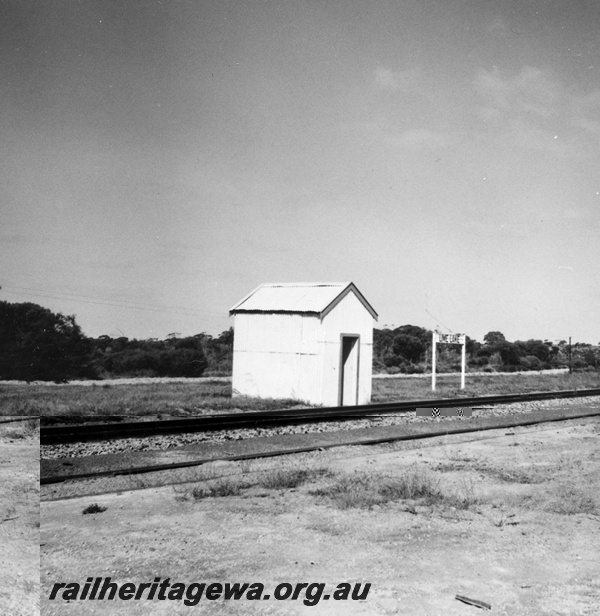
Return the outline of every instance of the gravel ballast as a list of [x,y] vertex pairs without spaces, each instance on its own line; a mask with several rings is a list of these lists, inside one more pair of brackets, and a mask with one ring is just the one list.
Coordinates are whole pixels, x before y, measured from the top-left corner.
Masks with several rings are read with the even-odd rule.
[[[386,415],[378,415],[363,419],[312,423],[277,427],[228,430],[160,435],[138,438],[126,438],[107,441],[84,442],[41,446],[40,453],[42,459],[63,459],[124,453],[166,450],[199,444],[220,443],[282,435],[322,433],[394,426],[416,423],[448,422],[465,421],[462,417],[438,417],[440,418],[418,417],[413,411]],[[599,404],[598,396],[585,398],[549,400],[517,403],[473,409],[473,418],[482,418],[508,416],[539,411],[546,409],[553,410],[560,408],[580,407],[597,408]],[[457,399],[457,407],[461,403]]]

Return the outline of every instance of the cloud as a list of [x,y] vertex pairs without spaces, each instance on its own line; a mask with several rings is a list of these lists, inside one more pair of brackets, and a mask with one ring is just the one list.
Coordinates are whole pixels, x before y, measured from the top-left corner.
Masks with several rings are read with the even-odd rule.
[[573,154],[574,152],[570,143],[562,141],[554,131],[547,128],[541,127],[523,117],[519,117],[508,120],[505,125],[506,132],[512,137],[511,141],[521,147],[528,149],[551,151],[557,154]]
[[375,84],[380,88],[384,90],[395,91],[412,92],[419,91],[418,85],[420,74],[417,69],[408,69],[404,71],[394,71],[385,67],[377,67],[375,71]]
[[573,119],[573,125],[576,127],[600,137],[600,121],[596,120],[591,120],[584,117],[578,117]]
[[375,72],[375,83],[383,89],[398,90],[399,88],[399,84],[397,79],[394,75],[393,71],[387,68],[382,67],[378,67]]
[[420,127],[401,131],[390,128],[384,121],[379,122],[369,121],[368,122],[346,123],[342,124],[342,129],[348,132],[357,133],[368,139],[378,143],[382,143],[393,148],[405,148],[409,149],[428,148],[439,148],[448,146],[456,143],[458,139],[457,135],[441,130],[436,130]]
[[596,89],[591,92],[583,95],[574,96],[573,101],[573,110],[581,114],[596,113],[600,112],[600,89]]
[[502,36],[508,36],[510,29],[506,21],[501,16],[497,16],[492,19],[487,28],[488,32],[494,34],[498,34]]
[[491,70],[479,69],[472,84],[477,97],[476,116],[491,130],[495,130],[519,147],[534,149],[551,149],[556,153],[567,156],[579,156],[582,150],[581,133],[595,141],[595,148],[600,137],[600,123],[597,119],[600,108],[600,90],[583,93],[570,88],[551,72],[531,66],[525,66],[514,76],[505,76],[496,66]]
[[491,72],[481,68],[476,75],[475,88],[484,103],[480,109],[480,116],[486,120],[502,118],[505,113],[519,113],[528,114],[545,118],[556,116],[559,110],[561,99],[561,88],[549,74],[534,67],[524,66],[520,73],[512,78],[503,78],[496,66]]
[[574,95],[571,102],[572,114],[572,122],[574,126],[600,138],[600,121],[597,119],[600,114],[600,89],[596,89],[591,92],[581,95]]

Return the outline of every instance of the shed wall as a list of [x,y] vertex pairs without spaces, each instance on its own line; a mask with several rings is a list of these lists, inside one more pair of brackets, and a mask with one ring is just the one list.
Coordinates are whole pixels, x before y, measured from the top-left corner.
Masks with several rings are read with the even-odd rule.
[[293,314],[256,313],[249,314],[239,313],[235,315],[234,354],[232,385],[235,395],[244,395],[260,397],[289,398],[308,401],[314,403],[320,403],[322,384],[322,360],[318,338],[320,321],[317,315]]

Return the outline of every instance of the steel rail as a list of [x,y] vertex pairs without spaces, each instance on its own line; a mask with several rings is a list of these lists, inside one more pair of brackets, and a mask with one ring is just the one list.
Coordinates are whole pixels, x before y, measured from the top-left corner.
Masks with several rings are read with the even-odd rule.
[[242,429],[334,420],[340,421],[386,413],[398,413],[410,411],[420,407],[472,407],[530,401],[591,396],[600,396],[600,389],[568,390],[487,396],[434,399],[414,401],[370,404],[347,407],[319,407],[270,411],[253,411],[238,413],[207,415],[183,419],[106,423],[59,426],[41,426],[40,443],[44,445],[124,438],[136,438],[162,434],[176,434],[191,432]]
[[55,484],[73,480],[77,480],[140,474],[188,468],[218,461],[237,461],[311,452],[345,446],[362,445],[373,445],[400,441],[415,440],[420,440],[456,434],[463,434],[495,430],[510,429],[518,427],[588,418],[600,416],[600,410],[593,410],[565,416],[545,417],[536,417],[532,419],[514,418],[490,423],[486,425],[462,425],[458,423],[453,425],[448,425],[446,429],[433,431],[376,437],[349,438],[335,443],[327,444],[320,443],[308,446],[224,456],[202,458],[190,461],[116,469],[94,471],[64,475],[40,476],[40,485]]
[[0,424],[10,423],[21,422],[31,420],[37,420],[40,418],[37,416],[23,416],[23,417],[8,419],[4,419],[0,420]]

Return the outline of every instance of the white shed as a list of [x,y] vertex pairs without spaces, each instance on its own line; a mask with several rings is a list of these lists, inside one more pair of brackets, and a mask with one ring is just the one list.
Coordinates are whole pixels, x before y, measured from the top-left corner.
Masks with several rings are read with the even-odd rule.
[[229,310],[234,317],[233,394],[267,398],[289,398],[327,406],[366,404],[370,402],[371,390],[373,340],[373,326],[378,314],[353,283],[296,283],[262,284]]

